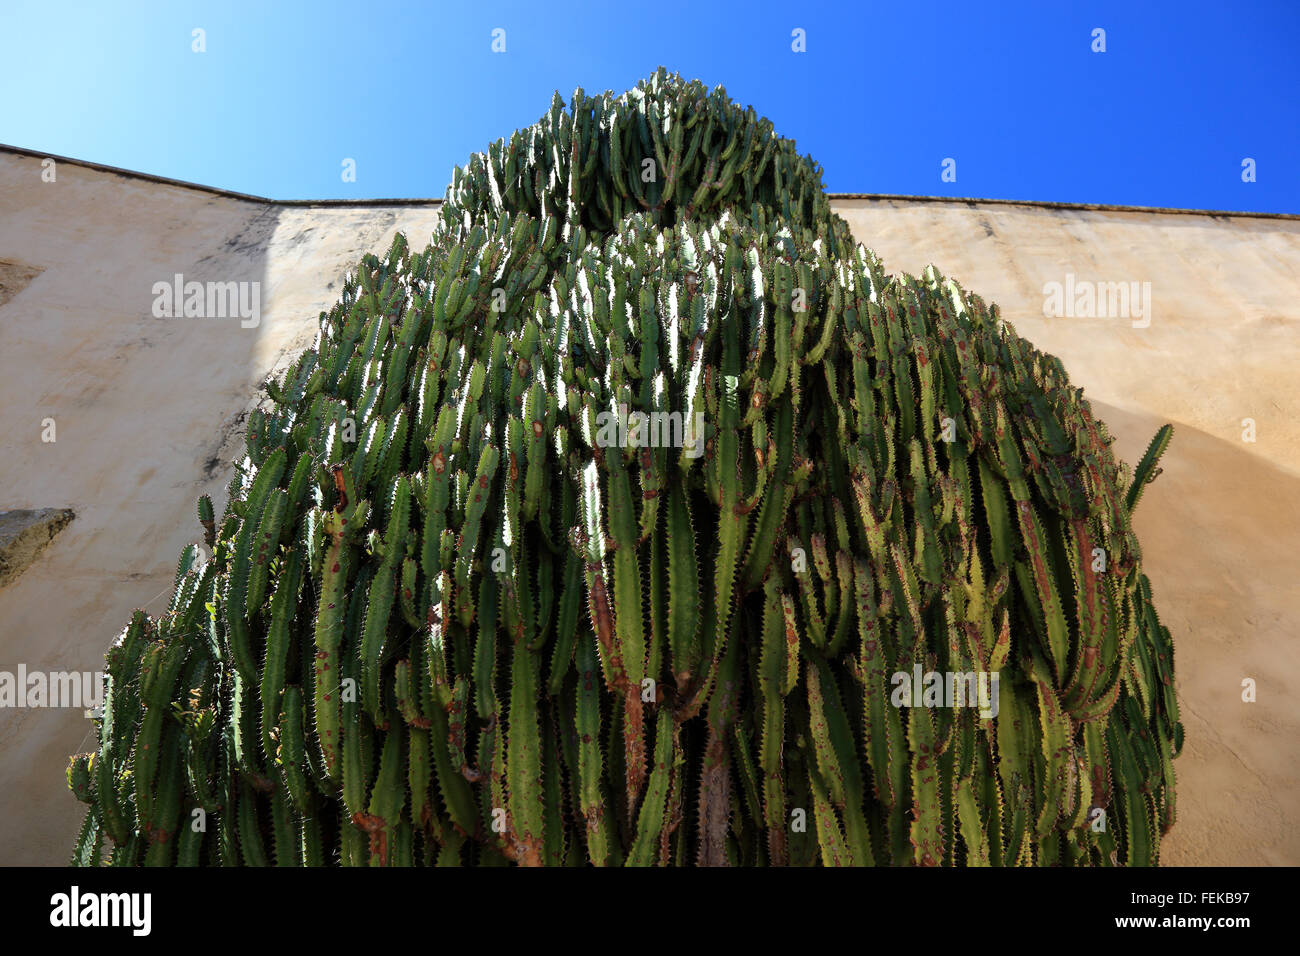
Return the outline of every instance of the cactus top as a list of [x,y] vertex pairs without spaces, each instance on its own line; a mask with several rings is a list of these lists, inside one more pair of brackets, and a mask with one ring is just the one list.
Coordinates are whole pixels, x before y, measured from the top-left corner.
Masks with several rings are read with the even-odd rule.
[[609,91],[591,98],[578,87],[567,109],[556,91],[549,112],[533,125],[496,142],[456,170],[445,196],[444,217],[449,226],[485,224],[507,213],[560,219],[565,240],[575,225],[601,237],[617,230],[627,216],[642,212],[653,226],[672,226],[680,220],[713,220],[731,206],[748,216],[754,203],[763,206],[769,219],[780,217],[791,227],[811,230],[832,254],[853,244],[847,223],[831,211],[823,186],[821,167],[808,156],[799,156],[793,140],[775,134],[772,121],[734,103],[721,85],[709,92],[699,80],[688,81],[663,68],[617,97]]

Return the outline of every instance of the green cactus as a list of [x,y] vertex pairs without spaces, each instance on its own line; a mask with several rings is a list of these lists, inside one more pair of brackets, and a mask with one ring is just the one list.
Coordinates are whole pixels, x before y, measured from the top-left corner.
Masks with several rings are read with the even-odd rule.
[[[98,750],[72,758],[68,784],[89,806],[73,862],[124,865],[436,865],[563,864],[1152,865],[1175,814],[1173,760],[1182,746],[1170,635],[1156,614],[1130,517],[1171,436],[1163,427],[1129,481],[1106,431],[1056,359],[1035,350],[977,296],[935,272],[892,277],[830,209],[818,168],[750,109],[662,70],[623,95],[575,96],[455,171],[431,245],[417,253],[399,233],[384,257],[366,255],[321,323],[317,344],[266,390],[219,524],[206,496],[198,504],[212,559],[184,551],[169,612],[154,620],[138,610],[110,651]],[[898,697],[915,672],[996,677],[996,710]],[[183,825],[198,808],[217,819],[205,830]]]

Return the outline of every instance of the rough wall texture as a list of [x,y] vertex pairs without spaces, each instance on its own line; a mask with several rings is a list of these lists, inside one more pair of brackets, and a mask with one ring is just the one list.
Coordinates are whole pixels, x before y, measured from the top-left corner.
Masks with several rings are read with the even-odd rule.
[[[1300,393],[1289,380],[1300,356],[1300,219],[1080,209],[958,201],[842,199],[835,208],[890,269],[917,272],[930,262],[999,306],[1021,334],[1059,358],[1115,434],[1120,457],[1134,463],[1159,424],[1172,420],[1177,430],[1161,476],[1146,494],[1136,522],[1163,619],[1175,635],[1187,744],[1179,762],[1179,820],[1164,849],[1167,864],[1300,864],[1300,705],[1289,689],[1300,684],[1300,560]],[[382,252],[397,228],[420,248],[438,215],[436,203],[274,204],[60,162],[55,183],[42,182],[39,157],[0,149],[0,258],[9,299],[0,303],[0,510],[72,507],[78,516],[0,595],[0,672],[102,670],[103,651],[136,607],[162,611],[180,547],[202,537],[193,508],[198,494],[210,493],[220,514],[231,459],[241,452],[243,421],[263,379],[311,341],[319,312],[330,307],[344,271],[366,251]],[[79,709],[3,709],[0,720],[0,864],[53,864],[67,860],[82,810],[62,781],[68,755],[88,745],[91,726]],[[154,318],[152,286],[179,273],[187,280],[261,283],[261,322],[246,329],[237,318]],[[1044,318],[1044,283],[1068,281],[1151,283],[1150,325],[1142,318]],[[1257,681],[1258,702],[1242,702],[1242,679]],[[1256,442],[1242,441],[1245,418],[1255,421]]]

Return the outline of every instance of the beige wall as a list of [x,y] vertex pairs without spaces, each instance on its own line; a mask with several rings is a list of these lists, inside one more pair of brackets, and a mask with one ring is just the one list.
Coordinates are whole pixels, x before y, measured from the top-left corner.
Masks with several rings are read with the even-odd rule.
[[[1300,495],[1300,219],[1043,208],[1019,205],[850,200],[837,204],[859,240],[876,250],[889,270],[917,272],[931,263],[998,306],[1020,334],[1057,357],[1115,435],[1118,456],[1135,465],[1158,426],[1171,421],[1176,429],[1160,475],[1145,493],[1135,520],[1159,612],[1176,639],[1176,678],[1186,735],[1185,751],[1175,763],[1179,820],[1162,849],[1162,863],[1178,865],[1299,865],[1300,856]],[[1151,322],[1145,329],[1121,318],[1044,318],[1044,283],[1065,281],[1066,272],[1093,282],[1134,280],[1151,282]],[[1242,679],[1256,680],[1257,702],[1242,702]],[[1245,417],[1256,420],[1256,442],[1242,441]]]
[[[1300,783],[1296,757],[1300,717],[1289,688],[1300,685],[1300,607],[1293,542],[1300,541],[1300,395],[1288,378],[1300,354],[1300,220],[1050,208],[988,203],[842,199],[835,206],[892,270],[918,271],[930,261],[1001,308],[1020,333],[1060,358],[1117,435],[1119,455],[1133,462],[1161,422],[1174,421],[1177,431],[1162,475],[1146,494],[1137,521],[1161,613],[1176,637],[1178,678],[1188,742],[1179,762],[1179,823],[1166,845],[1165,863],[1300,864]],[[274,204],[61,162],[56,183],[41,182],[39,157],[0,149],[0,258],[43,270],[0,308],[0,509],[72,506],[78,515],[28,569],[0,592],[0,670],[93,670],[134,607],[162,611],[180,547],[199,536],[194,499],[207,491],[221,508],[230,459],[241,452],[243,418],[261,380],[311,341],[319,312],[332,304],[343,272],[366,251],[382,253],[397,228],[421,247],[434,226],[437,204]],[[68,857],[81,811],[62,781],[68,754],[89,746],[91,723],[75,710],[0,710],[0,864],[58,864]],[[179,272],[187,279],[261,282],[263,315],[257,329],[242,329],[238,319],[158,319],[151,316],[152,285]],[[1126,319],[1043,318],[1043,285],[1069,273],[1087,281],[1150,281],[1153,303],[1151,326],[1139,330]],[[1240,702],[1242,677],[1258,681],[1258,703]],[[1242,443],[1240,420],[1256,420],[1258,442]],[[40,440],[45,418],[56,420],[57,441]]]
[[[78,515],[23,574],[0,591],[0,670],[103,670],[103,652],[136,606],[157,614],[165,608],[180,548],[201,537],[194,502],[201,493],[211,493],[220,514],[232,458],[242,455],[244,415],[266,375],[312,341],[319,313],[331,307],[344,272],[369,250],[382,254],[399,226],[416,242],[426,241],[436,220],[436,206],[276,206],[60,163],[55,183],[41,182],[39,159],[0,151],[0,260],[16,260],[43,270],[0,310],[0,508],[72,507]],[[0,864],[63,863],[69,856],[82,808],[68,795],[62,774],[69,754],[89,747],[91,724],[78,710],[2,709],[0,724]],[[245,329],[238,318],[176,319],[152,317],[153,284],[177,274],[198,280],[261,282],[261,322]],[[56,442],[42,442],[42,420],[55,419]]]

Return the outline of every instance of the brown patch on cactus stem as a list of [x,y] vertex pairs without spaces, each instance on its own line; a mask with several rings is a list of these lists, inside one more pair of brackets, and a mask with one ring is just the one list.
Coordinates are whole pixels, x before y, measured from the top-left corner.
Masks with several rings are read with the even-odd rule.
[[348,499],[345,487],[343,465],[339,464],[334,464],[331,469],[337,493],[339,497],[339,502],[335,509],[336,513],[342,513],[348,506]]
[[718,734],[714,727],[710,726],[708,742],[705,751],[704,766],[700,787],[698,824],[700,839],[698,861],[699,866],[727,866],[726,845],[726,836],[730,823],[730,778],[722,735]]
[[504,855],[510,860],[521,866],[536,867],[543,866],[541,842],[534,838],[524,837],[512,832],[509,840],[506,840],[501,848]]
[[378,858],[380,866],[388,866],[388,854],[387,823],[382,818],[364,813],[358,812],[352,815],[352,822],[368,834],[369,838],[369,850],[372,858]]
[[647,778],[643,712],[639,688],[629,686],[625,692],[624,705],[624,730],[627,808],[630,826],[634,824],[634,812]]
[[[788,866],[788,855],[784,830],[778,826],[768,828],[768,842],[769,852],[774,866]],[[779,774],[774,774],[773,777],[779,778]]]
[[614,626],[607,593],[602,574],[597,570],[590,591],[590,601],[591,615],[603,658],[608,661],[613,678],[612,689],[627,690],[628,686],[623,664],[614,639]]

